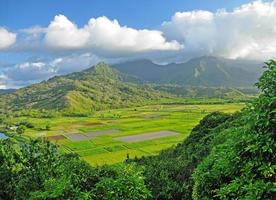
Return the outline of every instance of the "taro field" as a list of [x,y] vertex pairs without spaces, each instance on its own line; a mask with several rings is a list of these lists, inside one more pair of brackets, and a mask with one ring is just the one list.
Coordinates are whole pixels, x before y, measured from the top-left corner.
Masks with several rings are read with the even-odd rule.
[[[35,128],[25,130],[25,135],[33,137],[42,137],[59,145],[62,152],[71,152],[79,154],[86,162],[92,165],[112,164],[122,162],[128,157],[132,158],[144,156],[155,155],[164,149],[170,148],[184,140],[189,134],[193,127],[206,115],[211,112],[217,111],[226,112],[234,112],[240,110],[245,104],[233,103],[228,104],[196,105],[157,105],[100,111],[96,112],[89,117],[59,117],[48,119],[27,118],[27,119],[22,118],[21,120],[27,120],[34,124]],[[38,128],[45,126],[46,123],[50,126],[49,130],[42,130]]]

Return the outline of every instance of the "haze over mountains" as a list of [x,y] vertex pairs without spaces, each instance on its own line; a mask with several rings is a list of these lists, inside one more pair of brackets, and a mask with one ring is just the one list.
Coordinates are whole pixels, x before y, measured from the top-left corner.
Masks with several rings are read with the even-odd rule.
[[177,64],[173,63],[165,65],[158,65],[149,60],[140,60],[127,62],[114,65],[115,68],[124,73],[132,75],[149,82],[160,84],[175,84],[187,86],[196,86],[219,87],[253,87],[254,83],[256,82],[262,71],[263,63],[258,61],[242,60],[235,60],[213,57],[204,56],[202,57],[192,59],[187,62]]

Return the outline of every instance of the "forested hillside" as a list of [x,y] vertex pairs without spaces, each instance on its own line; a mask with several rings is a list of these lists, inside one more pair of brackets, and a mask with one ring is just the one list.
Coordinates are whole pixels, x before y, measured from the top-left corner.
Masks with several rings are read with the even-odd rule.
[[160,155],[133,160],[127,159],[125,164],[112,166],[92,167],[80,160],[78,156],[70,154],[61,154],[55,145],[48,142],[25,138],[15,135],[10,135],[10,139],[0,140],[0,198],[5,200],[12,199],[128,199],[136,200],[149,199],[192,199],[196,200],[209,199],[247,199],[252,200],[275,199],[276,141],[276,61],[269,61],[266,65],[266,70],[260,78],[257,84],[262,93],[244,109],[240,112],[231,115],[216,112],[208,115],[193,129],[189,137],[176,147],[163,151]]

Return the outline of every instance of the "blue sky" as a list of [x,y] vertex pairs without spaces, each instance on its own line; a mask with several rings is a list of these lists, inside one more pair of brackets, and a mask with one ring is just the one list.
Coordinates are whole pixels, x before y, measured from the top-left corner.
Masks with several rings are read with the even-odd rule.
[[62,14],[71,19],[79,25],[84,25],[92,17],[106,16],[111,19],[116,19],[122,23],[122,24],[136,28],[152,28],[159,26],[163,21],[167,21],[176,11],[203,10],[215,11],[221,8],[232,9],[242,4],[252,2],[249,0],[194,0],[190,1],[178,0],[118,0],[114,1],[110,0],[18,0],[0,0],[0,26],[6,26],[14,30],[36,25],[47,26],[56,14]]
[[196,0],[192,1],[168,0],[81,0],[0,0],[0,88],[20,87],[47,79],[55,75],[59,75],[82,70],[102,61],[110,63],[121,62],[126,60],[147,58],[159,63],[184,62],[191,58],[206,55],[218,56],[233,59],[246,59],[263,60],[275,57],[276,47],[276,2],[260,0],[253,1],[245,0]]

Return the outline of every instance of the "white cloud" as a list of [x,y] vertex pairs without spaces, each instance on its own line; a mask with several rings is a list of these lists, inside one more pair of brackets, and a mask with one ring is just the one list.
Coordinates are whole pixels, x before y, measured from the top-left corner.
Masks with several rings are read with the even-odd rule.
[[232,58],[241,58],[264,59],[275,57],[276,47],[276,10],[275,1],[271,2],[255,1],[255,2],[243,5],[230,12],[225,10],[219,10],[213,13],[212,12],[200,10],[188,12],[177,12],[171,19],[171,21],[162,23],[162,28],[167,38],[176,40],[180,43],[184,43],[185,47],[184,54],[186,53],[193,52],[197,56],[196,54],[209,54]]
[[11,45],[15,43],[16,39],[16,34],[14,33],[9,32],[9,31],[2,27],[0,27],[0,50],[3,49],[10,47]]
[[124,26],[121,26],[117,20],[112,21],[105,17],[93,18],[89,20],[88,24],[81,28],[78,28],[77,25],[72,22],[63,15],[57,15],[47,28],[45,39],[45,44],[52,48],[65,49],[92,49],[100,54],[127,54],[135,52],[140,52],[161,50],[178,50],[183,47],[175,41],[167,42],[160,31],[143,29],[144,30],[138,30]]
[[144,57],[156,60],[181,62],[189,58],[205,55],[211,55],[232,58],[239,58],[258,59],[263,60],[269,58],[275,58],[276,46],[276,1],[270,2],[257,1],[239,6],[231,11],[223,9],[213,12],[202,10],[196,10],[185,12],[178,12],[173,15],[170,21],[163,22],[159,30],[150,30],[146,29],[140,30],[121,25],[117,20],[111,20],[106,17],[91,18],[86,25],[80,27],[71,21],[64,15],[56,15],[47,27],[34,26],[20,31],[18,42],[13,48],[15,51],[36,53],[39,52],[63,57],[75,53],[79,54],[86,53],[91,53],[103,58],[126,58],[133,57],[144,58]]

